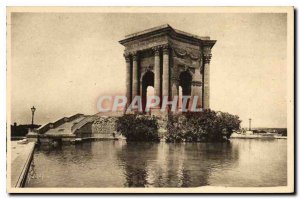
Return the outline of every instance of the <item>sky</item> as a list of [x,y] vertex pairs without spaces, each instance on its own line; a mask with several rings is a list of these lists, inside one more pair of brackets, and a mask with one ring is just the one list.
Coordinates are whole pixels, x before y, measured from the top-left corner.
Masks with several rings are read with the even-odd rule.
[[123,55],[124,47],[117,42],[125,37],[125,35],[164,24],[168,24],[177,29],[201,36],[208,36],[217,42],[212,50],[212,57],[210,65],[210,101],[211,109],[238,115],[241,119],[244,127],[248,125],[248,119],[252,118],[252,127],[286,127],[287,123],[287,19],[286,14],[270,13],[266,14],[256,13],[212,13],[208,14],[200,13],[69,13],[13,13],[11,17],[11,78],[9,83],[11,87],[11,121],[19,123],[31,123],[31,111],[29,107],[36,106],[35,123],[42,124],[54,121],[66,116],[70,116],[77,113],[92,114],[97,113],[96,103],[100,96],[110,94],[125,94],[125,61]]

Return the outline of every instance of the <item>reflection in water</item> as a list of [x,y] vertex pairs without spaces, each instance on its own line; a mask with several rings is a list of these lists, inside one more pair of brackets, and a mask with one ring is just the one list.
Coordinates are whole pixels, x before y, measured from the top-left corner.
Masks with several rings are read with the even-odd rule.
[[210,185],[215,186],[282,186],[286,185],[287,176],[287,167],[286,140],[233,140],[229,143],[180,143],[176,144],[158,143],[127,143],[124,141],[112,141],[88,142],[78,145],[62,146],[62,149],[50,150],[37,149],[34,156],[34,173],[33,177],[28,179],[27,184],[28,187],[193,187]]
[[159,144],[149,143],[127,143],[117,154],[124,168],[126,179],[126,184],[123,186],[136,187],[152,186],[157,187],[191,187],[207,185],[209,176],[212,168],[218,166],[230,166],[230,164],[234,164],[238,158],[238,151],[232,151],[232,147],[230,143],[189,143],[169,144],[163,143]]
[[129,143],[123,147],[122,150],[118,151],[117,155],[120,160],[120,164],[124,169],[125,174],[126,178],[126,182],[123,186],[130,187],[141,187],[145,186],[146,183],[147,185],[146,176],[147,178],[147,173],[146,169],[147,169],[148,160],[152,160],[155,159],[155,145],[157,144],[151,143]]

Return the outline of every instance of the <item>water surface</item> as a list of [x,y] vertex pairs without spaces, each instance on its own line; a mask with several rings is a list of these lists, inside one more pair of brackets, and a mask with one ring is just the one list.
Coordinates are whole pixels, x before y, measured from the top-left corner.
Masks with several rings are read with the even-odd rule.
[[31,170],[27,180],[26,187],[194,187],[210,185],[215,186],[247,187],[274,186],[287,186],[287,141],[281,139],[265,140],[251,139],[253,140],[241,139],[235,139],[228,143],[181,143],[177,144],[159,143],[126,143],[126,141],[102,141],[88,142],[77,145],[62,146],[61,148],[49,150],[36,149]]

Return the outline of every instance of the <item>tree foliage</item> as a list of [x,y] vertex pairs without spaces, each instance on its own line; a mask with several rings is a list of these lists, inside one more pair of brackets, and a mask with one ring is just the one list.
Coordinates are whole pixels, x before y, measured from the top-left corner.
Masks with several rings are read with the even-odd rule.
[[153,116],[140,115],[136,114],[128,114],[118,118],[116,122],[116,130],[126,137],[127,141],[159,141],[158,129],[158,125],[157,118]]
[[210,110],[206,110],[202,112],[192,112],[181,115],[174,115],[170,117],[168,122],[167,129],[166,140],[169,142],[179,142],[183,141],[192,142],[202,141],[205,142],[224,141],[229,139],[233,131],[240,128],[240,121],[238,116],[223,112],[218,112]]
[[[163,134],[167,142],[219,142],[229,140],[232,132],[239,129],[241,121],[240,121],[238,116],[223,112],[218,112],[210,110],[206,110],[202,112],[191,112],[179,115],[169,115],[167,122],[167,131]],[[126,137],[128,141],[159,141],[159,135],[158,131],[159,127],[158,122],[158,118],[154,116],[150,116],[135,114],[129,114],[118,118],[116,122],[116,130]]]

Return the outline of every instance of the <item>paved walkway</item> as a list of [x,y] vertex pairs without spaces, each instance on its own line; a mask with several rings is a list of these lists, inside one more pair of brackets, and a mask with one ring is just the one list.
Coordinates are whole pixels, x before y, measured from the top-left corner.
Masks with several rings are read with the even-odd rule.
[[26,177],[27,172],[29,168],[34,149],[35,144],[34,142],[30,142],[27,144],[18,144],[17,141],[12,141],[11,144],[12,149],[11,152],[12,155],[11,160],[11,186],[14,187],[21,187],[24,185]]

